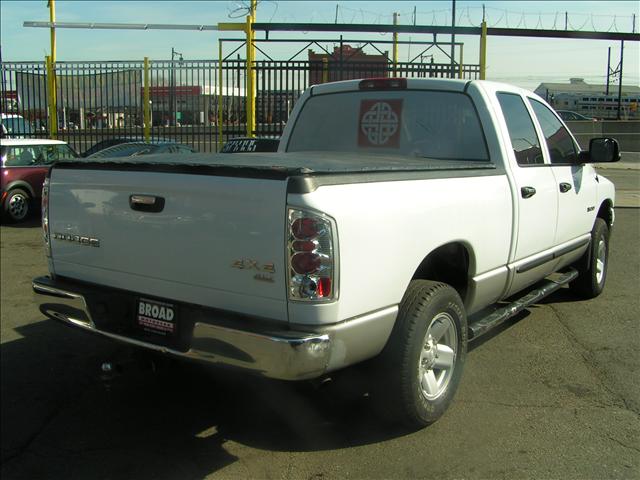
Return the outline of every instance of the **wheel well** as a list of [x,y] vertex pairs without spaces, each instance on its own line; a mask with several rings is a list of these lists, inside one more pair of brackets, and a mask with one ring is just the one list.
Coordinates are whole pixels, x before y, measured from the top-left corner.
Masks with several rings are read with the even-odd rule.
[[413,275],[412,280],[420,279],[425,280],[441,281],[450,285],[459,293],[460,297],[464,300],[467,292],[469,281],[469,272],[472,256],[467,248],[463,243],[457,242],[453,242],[439,247],[430,253],[421,263]]
[[25,191],[29,194],[32,199],[36,196],[34,191],[32,187],[26,182],[22,181],[15,181],[6,186],[5,191],[9,192],[16,189],[20,189]]
[[613,223],[613,206],[612,201],[607,199],[602,204],[597,214],[597,218],[602,218],[607,224],[608,227],[611,228]]

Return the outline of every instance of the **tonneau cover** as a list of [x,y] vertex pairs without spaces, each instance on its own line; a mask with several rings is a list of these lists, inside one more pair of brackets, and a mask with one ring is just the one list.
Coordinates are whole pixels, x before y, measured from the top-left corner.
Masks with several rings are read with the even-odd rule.
[[403,156],[346,153],[338,152],[296,152],[294,153],[246,153],[241,155],[223,154],[209,154],[203,153],[188,155],[175,155],[165,154],[83,161],[58,162],[55,166],[64,168],[101,169],[123,169],[155,171],[176,171],[205,173],[209,171],[213,174],[225,174],[252,177],[285,178],[289,176],[308,174],[337,174],[391,172],[496,169],[495,164],[491,162],[462,160],[458,161],[423,158],[410,158]]

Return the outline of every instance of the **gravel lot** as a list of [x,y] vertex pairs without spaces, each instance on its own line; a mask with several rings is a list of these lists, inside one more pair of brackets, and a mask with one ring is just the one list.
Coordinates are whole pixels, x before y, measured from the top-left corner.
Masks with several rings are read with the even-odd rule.
[[46,272],[39,225],[1,226],[1,331],[0,358],[2,479],[143,479],[270,478],[335,479],[350,478],[546,478],[569,479],[640,478],[640,281],[640,209],[617,209],[607,289],[593,301],[578,301],[562,290],[517,317],[489,337],[472,344],[457,401],[441,421],[422,431],[407,433],[378,422],[354,370],[339,382],[324,386],[274,382],[210,372],[196,365],[172,364],[153,372],[132,362],[116,380],[105,386],[98,375],[101,362],[110,359],[127,360],[131,353],[127,349],[44,318],[33,304],[29,280]]

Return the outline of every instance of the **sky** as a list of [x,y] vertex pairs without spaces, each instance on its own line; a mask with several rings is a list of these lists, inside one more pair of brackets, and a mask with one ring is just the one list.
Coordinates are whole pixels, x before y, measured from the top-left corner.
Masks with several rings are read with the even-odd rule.
[[[584,78],[587,82],[601,84],[606,81],[608,48],[611,47],[611,65],[614,69],[620,61],[620,41],[496,37],[488,37],[487,78],[534,89],[542,82],[566,82],[573,77]],[[456,23],[461,26],[479,26],[484,8],[488,26],[517,28],[564,28],[566,11],[569,29],[628,32],[639,31],[640,1],[483,1],[458,1],[456,5]],[[145,56],[157,60],[170,59],[172,47],[189,60],[218,59],[218,38],[243,38],[239,32],[136,31],[57,29],[57,61],[141,60]],[[400,13],[399,24],[409,24],[415,23],[425,25],[451,25],[451,1],[286,1],[264,0],[258,4],[257,22],[296,22],[329,23],[357,23],[391,24],[394,12]],[[99,22],[200,24],[213,25],[219,22],[237,22],[245,20],[247,1],[74,1],[56,0],[56,16],[58,22]],[[1,0],[0,5],[0,43],[3,61],[25,61],[42,60],[50,51],[49,30],[23,27],[23,21],[48,21],[49,15],[46,0],[22,1]],[[271,33],[270,38],[292,39],[297,41],[274,44],[259,43],[260,48],[273,59],[286,60],[303,48],[298,60],[306,60],[306,42],[312,39],[323,39],[322,45],[331,50],[340,35],[314,32]],[[640,85],[640,42],[628,42],[624,44],[623,84]],[[456,40],[464,43],[464,62],[478,64],[479,37],[457,35]],[[352,34],[345,31],[344,39],[364,41],[391,41],[391,34]],[[413,44],[400,46],[400,61],[406,61],[419,55],[423,48]],[[432,41],[433,35],[401,34],[400,41]],[[237,47],[239,43],[225,42],[225,55]],[[436,52],[435,62],[448,62],[443,53]],[[450,37],[439,34],[438,41],[448,41]],[[390,45],[379,44],[380,50],[391,50]],[[264,33],[257,33],[257,39],[264,38]],[[370,47],[364,52],[375,53]]]

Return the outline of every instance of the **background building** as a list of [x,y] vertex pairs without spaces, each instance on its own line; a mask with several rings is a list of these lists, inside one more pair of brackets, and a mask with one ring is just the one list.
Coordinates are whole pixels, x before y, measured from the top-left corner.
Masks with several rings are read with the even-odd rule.
[[[571,110],[586,116],[598,118],[618,118],[618,85],[610,85],[607,92],[607,85],[595,85],[586,83],[583,78],[571,78],[569,83],[542,83],[535,89],[535,93],[546,99],[556,110]],[[638,105],[640,101],[640,87],[627,85],[623,85],[620,101],[620,119],[639,119]]]
[[319,54],[310,49],[308,51],[310,85],[336,81],[372,77],[388,77],[388,69],[389,59],[388,52],[378,55],[370,55],[365,53],[359,48],[354,48],[347,44],[340,46],[335,46],[332,54],[323,53]]

